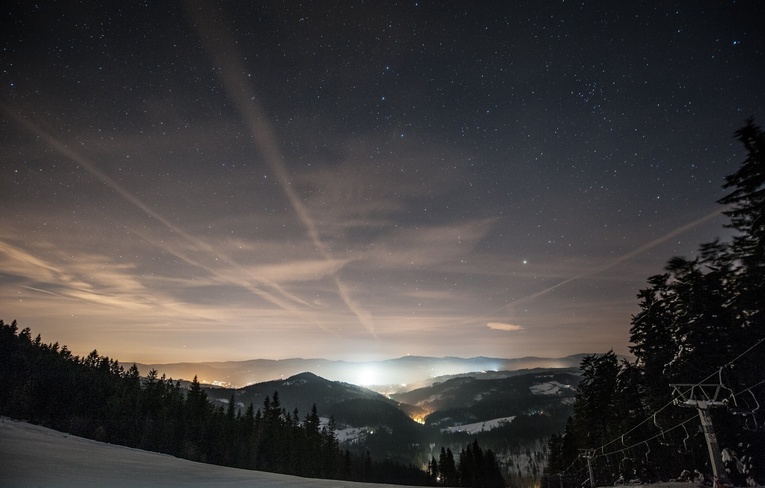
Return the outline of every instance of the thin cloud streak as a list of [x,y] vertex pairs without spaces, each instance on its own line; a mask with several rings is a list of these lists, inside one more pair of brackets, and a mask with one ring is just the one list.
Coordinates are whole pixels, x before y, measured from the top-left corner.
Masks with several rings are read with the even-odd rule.
[[582,279],[601,273],[635,257],[640,254],[665,242],[707,221],[720,216],[723,211],[717,210],[680,227],[633,250],[603,265],[569,278],[538,292],[516,299],[505,307],[505,309],[537,298],[571,282]]
[[[222,308],[218,305],[208,306],[180,301],[154,290],[138,280],[130,267],[112,265],[101,256],[85,254],[75,256],[67,255],[68,267],[66,271],[61,271],[54,276],[39,276],[40,269],[57,269],[49,262],[33,256],[23,262],[17,261],[13,268],[7,266],[8,262],[0,262],[3,269],[8,270],[21,279],[37,283],[43,282],[54,288],[56,292],[33,286],[21,284],[20,288],[33,292],[33,294],[18,294],[15,298],[20,300],[13,308],[22,310],[26,307],[31,307],[38,313],[64,317],[80,316],[83,312],[82,304],[87,303],[94,306],[87,309],[90,322],[114,322],[114,310],[129,310],[130,314],[120,314],[117,323],[125,324],[136,323],[129,330],[151,330],[158,319],[164,318],[182,323],[197,322],[207,330],[210,322],[231,328],[243,323],[242,318],[279,318],[274,311],[265,309],[256,313],[249,307],[236,308],[229,306]],[[11,245],[0,241],[0,256],[19,255]],[[53,301],[41,297],[45,294],[62,299]],[[77,276],[91,277],[87,283]],[[143,279],[155,280],[164,278],[152,277]],[[121,329],[110,327],[112,331]]]
[[21,288],[24,288],[33,291],[50,295],[65,299],[69,297],[67,297],[63,295],[46,290],[38,288],[25,285],[21,285]]
[[[241,61],[242,57],[237,51],[235,42],[228,31],[220,27],[222,20],[207,2],[193,3],[186,2],[186,10],[193,19],[195,28],[203,44],[217,69],[219,77],[234,106],[247,125],[258,149],[276,178],[320,255],[328,261],[333,261],[331,254],[322,240],[318,229],[308,210],[292,185],[291,178],[283,162],[283,157],[267,115],[251,86],[242,75],[246,70]],[[370,313],[362,308],[350,295],[347,287],[343,285],[339,277],[334,275],[338,293],[345,305],[356,315],[359,321],[373,337],[377,338],[374,321]]]
[[[298,311],[292,302],[305,306],[310,305],[300,298],[284,289],[279,283],[249,271],[242,265],[238,264],[220,252],[216,252],[214,256],[220,256],[222,262],[230,265],[236,272],[224,272],[219,268],[212,268],[192,258],[185,252],[169,244],[162,242],[134,229],[132,231],[148,242],[164,250],[172,255],[193,266],[202,269],[223,282],[240,286],[269,302],[287,311],[297,313]],[[253,281],[262,283],[279,293],[286,301],[253,285],[248,282]]]
[[[21,125],[40,138],[53,149],[82,167],[92,175],[149,216],[159,222],[174,233],[193,245],[226,263],[242,269],[231,258],[215,250],[212,246],[179,228],[133,195],[89,161],[67,147],[26,118],[20,116],[3,106],[3,110]],[[291,304],[272,295],[246,282],[239,281],[233,283],[242,286],[256,295],[286,310],[295,310]],[[225,281],[231,283],[228,277],[211,268],[178,253],[167,245],[159,244],[155,240],[155,245],[195,266],[199,267]],[[302,305],[308,304],[293,295],[287,293],[276,284],[265,283],[290,300],[296,301]],[[248,279],[255,280],[255,276],[247,275]]]

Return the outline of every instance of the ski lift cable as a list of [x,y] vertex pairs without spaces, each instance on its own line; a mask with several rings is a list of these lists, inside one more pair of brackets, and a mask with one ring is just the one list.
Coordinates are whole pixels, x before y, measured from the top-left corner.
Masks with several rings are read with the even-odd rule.
[[585,465],[581,465],[577,469],[570,471],[578,462],[581,464],[582,460],[581,454],[576,457],[576,458],[569,466],[559,473],[560,476],[570,476],[576,478],[580,478],[583,476],[588,476],[587,468]]
[[577,479],[582,479],[587,476],[587,468],[584,466],[579,466],[579,469],[571,470],[571,469],[576,463],[576,462],[581,460],[579,455],[566,469],[558,473],[558,476],[564,476],[571,477]]
[[[739,355],[724,365],[720,367],[714,372],[710,374],[705,378],[692,385],[689,386],[687,390],[682,393],[685,394],[690,393],[695,388],[701,386],[714,376],[718,376],[718,383],[720,387],[732,392],[733,394],[733,390],[724,385],[722,381],[722,373],[724,369],[728,368],[734,364],[740,359],[764,342],[765,342],[765,337],[763,337]],[[671,401],[656,412],[657,413],[661,411],[668,406],[674,404],[674,399]],[[752,388],[762,383],[761,382],[751,387]]]
[[[688,432],[684,425],[698,418],[695,414],[693,416],[683,421],[668,429],[664,429],[657,425],[661,430],[661,432],[643,441],[637,442],[627,447],[624,441],[624,436],[636,428],[636,427],[632,429],[618,438],[625,447],[621,449],[616,450],[605,453],[603,448],[609,444],[606,444],[594,450],[593,452],[599,450],[603,453],[604,456],[622,452],[636,447],[646,442],[663,437],[665,433],[670,432],[681,427],[686,431],[686,437],[684,440],[684,446],[688,438]],[[763,380],[743,390],[737,394],[749,392],[753,395],[752,390],[760,385],[765,384],[765,380]],[[664,407],[657,411],[653,416],[648,418],[648,420],[655,419],[655,415],[661,411]],[[645,421],[638,425],[639,426],[646,422]],[[709,377],[702,381],[706,381]]]
[[[675,404],[674,398],[672,400],[653,413],[640,423],[620,436],[605,444],[591,451],[594,452],[601,450],[601,456],[607,456],[613,454],[617,454],[645,443],[650,453],[650,447],[647,442],[662,437],[665,433],[681,427],[686,431],[686,439],[683,440],[687,450],[687,431],[685,424],[695,420],[696,416],[691,417],[669,429],[663,430],[658,434],[648,439],[644,440],[625,448],[606,453],[604,448],[620,440],[624,446],[624,437],[649,421],[656,419],[656,415],[669,406]],[[708,376],[689,388],[689,391],[707,381],[717,374],[720,379],[722,369],[729,367],[765,341],[764,337],[743,352],[723,366],[719,368]],[[765,382],[764,380],[742,391],[741,393],[748,391]],[[570,467],[577,461],[581,460],[579,456]]]
[[557,474],[561,475],[565,475],[578,461],[581,461],[581,455],[578,455],[570,465],[560,472]]
[[606,456],[625,452],[629,450],[629,449],[633,449],[643,444],[647,444],[647,442],[660,438],[666,433],[682,427],[684,428],[684,425],[698,418],[694,415],[670,428],[662,430],[662,433],[657,434],[647,439],[642,440],[624,448],[608,452],[603,455],[607,455]]
[[[732,365],[765,341],[765,337],[763,337],[743,352],[708,376],[690,387],[686,393],[690,391],[692,388],[697,387],[704,383],[715,375],[720,375],[722,370]],[[672,399],[666,404],[647,417],[647,418],[623,434],[604,444],[595,450],[604,448],[618,441],[640,427],[644,424],[654,419],[655,415],[659,413],[668,407],[675,404],[674,399]],[[749,388],[754,388],[755,385]]]
[[749,392],[755,388],[763,384],[765,384],[765,380],[763,380],[759,382],[737,393],[738,394]]

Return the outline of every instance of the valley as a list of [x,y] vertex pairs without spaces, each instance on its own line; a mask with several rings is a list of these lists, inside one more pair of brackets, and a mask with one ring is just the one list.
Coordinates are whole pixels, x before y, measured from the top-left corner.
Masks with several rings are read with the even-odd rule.
[[438,458],[442,446],[457,452],[467,443],[477,440],[483,447],[496,453],[505,477],[530,482],[538,477],[546,462],[545,443],[549,435],[562,431],[571,409],[579,377],[577,368],[539,368],[518,370],[464,373],[435,378],[419,383],[428,385],[406,390],[401,387],[394,393],[383,394],[368,388],[340,381],[332,381],[312,373],[304,372],[282,379],[256,383],[242,388],[204,387],[210,400],[222,408],[227,408],[232,400],[241,412],[251,404],[255,409],[262,408],[267,397],[271,403],[275,394],[286,415],[303,419],[315,405],[323,426],[334,425],[336,438],[342,447],[360,455],[368,451],[376,459],[392,459],[398,462],[424,466],[433,458]]

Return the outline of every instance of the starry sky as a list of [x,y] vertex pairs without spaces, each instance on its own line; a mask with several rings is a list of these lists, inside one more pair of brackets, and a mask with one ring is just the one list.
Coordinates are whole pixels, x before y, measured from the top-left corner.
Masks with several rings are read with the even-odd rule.
[[630,316],[637,311],[636,293],[674,255],[692,257],[700,242],[730,238],[719,204],[724,176],[736,171],[746,155],[732,134],[750,117],[765,118],[765,10],[760,1],[396,1],[236,2],[14,2],[1,9],[0,58],[0,316],[84,355],[93,349],[122,361],[162,362],[304,357],[353,360],[387,359],[408,354],[433,356],[556,357],[585,352],[628,352]]

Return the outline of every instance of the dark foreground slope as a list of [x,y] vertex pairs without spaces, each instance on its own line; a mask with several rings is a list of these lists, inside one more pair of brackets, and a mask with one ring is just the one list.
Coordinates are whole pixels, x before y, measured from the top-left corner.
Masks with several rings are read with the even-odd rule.
[[302,478],[193,462],[161,454],[108,444],[73,436],[46,428],[0,417],[0,487],[137,487],[228,487],[299,488],[308,487],[331,488],[391,487],[395,485],[372,485],[365,483]]

